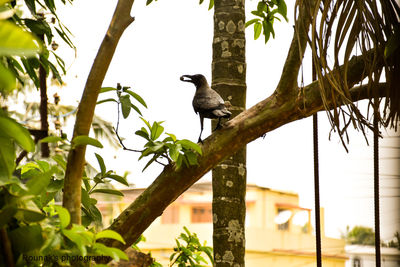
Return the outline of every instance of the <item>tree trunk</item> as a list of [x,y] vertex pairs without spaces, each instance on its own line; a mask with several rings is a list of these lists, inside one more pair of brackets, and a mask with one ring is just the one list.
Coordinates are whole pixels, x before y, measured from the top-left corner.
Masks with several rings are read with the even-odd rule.
[[[43,134],[41,138],[48,136],[49,125],[48,120],[48,107],[47,84],[47,74],[45,69],[42,64],[40,64],[39,69],[39,77],[40,99],[40,112],[41,130]],[[46,142],[40,144],[41,148],[41,155],[43,158],[47,158],[51,155],[50,154],[49,144]],[[43,35],[39,37],[44,43],[44,35]],[[42,57],[41,55],[40,57],[40,61],[43,62]]]
[[[74,127],[73,138],[83,135],[87,137],[91,126],[98,96],[105,76],[120,38],[125,29],[135,20],[130,15],[130,13],[134,0],[119,0],[106,34],[101,44],[89,74],[79,106]],[[85,161],[86,145],[80,145],[69,151],[65,176],[63,196],[63,206],[68,210],[71,215],[71,223],[81,224],[81,193],[82,177]]]
[[[245,246],[245,232],[244,228],[246,208],[245,200],[246,188],[246,145],[236,153],[215,167],[212,172],[213,198],[213,243],[215,266],[244,266]],[[215,2],[212,74],[212,86],[222,97],[226,101],[232,103],[230,108],[233,118],[245,109],[246,99],[246,88],[245,35],[244,31],[245,17],[244,1],[224,0]],[[215,120],[212,128],[216,126]]]

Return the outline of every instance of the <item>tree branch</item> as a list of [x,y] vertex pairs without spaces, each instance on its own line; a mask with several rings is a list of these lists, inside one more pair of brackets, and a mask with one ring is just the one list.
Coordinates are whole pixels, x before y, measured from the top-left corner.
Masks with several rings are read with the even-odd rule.
[[[134,0],[119,0],[106,34],[101,44],[90,72],[88,77],[82,97],[79,105],[74,129],[73,138],[82,135],[88,135],[91,125],[98,96],[102,84],[120,38],[124,30],[135,20],[130,15],[131,10]],[[67,165],[65,176],[65,183],[63,198],[63,206],[67,208],[71,215],[71,223],[80,224],[81,220],[80,205],[81,207],[81,189],[82,177],[85,160],[85,156],[86,146],[81,145],[69,151]]]
[[[205,140],[202,146],[203,155],[199,157],[197,166],[183,167],[177,171],[170,165],[166,166],[163,171],[157,178],[129,207],[122,212],[109,228],[121,234],[126,241],[125,245],[117,241],[108,239],[103,242],[107,245],[124,249],[132,244],[155,219],[162,214],[164,209],[212,168],[225,158],[233,154],[248,143],[256,139],[264,134],[290,122],[304,118],[324,109],[317,81],[304,88],[302,96],[293,95],[290,99],[282,100],[276,92],[272,95],[249,109],[244,111],[234,118],[226,123],[223,128],[215,132]],[[359,81],[363,79],[364,62],[361,55],[352,59],[349,63],[349,81]],[[367,86],[360,86],[350,90],[354,102],[368,97]],[[383,96],[384,87],[380,84],[380,91]]]
[[297,80],[299,72],[307,45],[307,33],[311,24],[311,16],[309,13],[310,7],[308,2],[314,3],[314,1],[304,1],[295,24],[294,31],[291,43],[285,63],[283,69],[280,80],[277,87],[276,92],[280,95],[284,96],[288,94],[294,93],[297,88]]

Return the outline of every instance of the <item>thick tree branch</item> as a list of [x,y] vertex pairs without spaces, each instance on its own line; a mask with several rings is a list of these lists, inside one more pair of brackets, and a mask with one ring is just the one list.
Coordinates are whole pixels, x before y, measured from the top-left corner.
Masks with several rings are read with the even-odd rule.
[[[112,240],[104,240],[107,245],[124,249],[132,244],[155,219],[162,214],[164,209],[212,168],[225,158],[236,152],[250,142],[256,139],[264,134],[290,122],[310,116],[324,108],[322,102],[317,81],[304,88],[302,95],[292,95],[292,98],[283,100],[275,93],[269,97],[227,122],[223,128],[215,132],[205,140],[202,146],[203,154],[199,159],[199,166],[187,168],[183,167],[176,171],[172,165],[165,166],[164,170],[150,186],[119,216],[109,228],[120,233],[126,241],[126,245]],[[364,62],[361,55],[352,59],[349,63],[349,81],[355,82],[363,79]],[[357,101],[368,97],[366,85],[351,89],[353,100]]]
[[[118,43],[121,36],[124,31],[134,20],[130,15],[131,10],[134,0],[119,0],[106,34],[101,44],[88,77],[81,100],[79,105],[74,129],[73,138],[82,135],[88,135],[91,125],[98,96],[102,84]],[[85,162],[85,156],[86,146],[82,145],[70,150],[68,157],[63,198],[63,206],[67,208],[71,215],[71,223],[80,224],[81,220],[80,208],[81,204],[81,188],[83,169]]]
[[311,24],[311,17],[309,13],[311,8],[308,3],[312,3],[315,1],[305,1],[299,13],[299,15],[296,21],[293,35],[291,43],[287,57],[285,62],[280,80],[277,87],[276,92],[280,95],[284,95],[294,93],[297,88],[297,80],[299,72],[307,45],[307,33]]

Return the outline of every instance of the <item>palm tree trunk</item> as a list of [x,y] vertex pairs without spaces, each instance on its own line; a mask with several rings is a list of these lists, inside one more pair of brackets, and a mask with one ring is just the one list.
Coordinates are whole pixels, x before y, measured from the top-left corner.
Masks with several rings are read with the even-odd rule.
[[[213,169],[212,173],[213,193],[213,241],[215,266],[244,266],[245,246],[245,233],[244,229],[246,208],[245,198],[246,188],[246,148],[244,147],[235,154],[224,161]],[[245,16],[244,1],[224,0],[215,2],[214,27],[212,73],[212,86],[225,100],[231,103],[230,111],[234,117],[245,109],[246,97],[246,87],[245,36],[244,32],[245,26]],[[215,127],[215,121],[212,126]]]

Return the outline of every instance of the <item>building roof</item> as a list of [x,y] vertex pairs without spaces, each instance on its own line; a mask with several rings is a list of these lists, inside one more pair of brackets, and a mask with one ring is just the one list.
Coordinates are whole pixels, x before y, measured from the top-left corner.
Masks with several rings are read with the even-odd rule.
[[[346,254],[356,254],[361,255],[359,254],[368,255],[375,255],[375,248],[374,246],[356,245],[346,245],[345,248]],[[396,248],[385,247],[381,247],[381,254],[384,255],[392,255],[396,256],[396,255],[400,256],[400,250]]]

